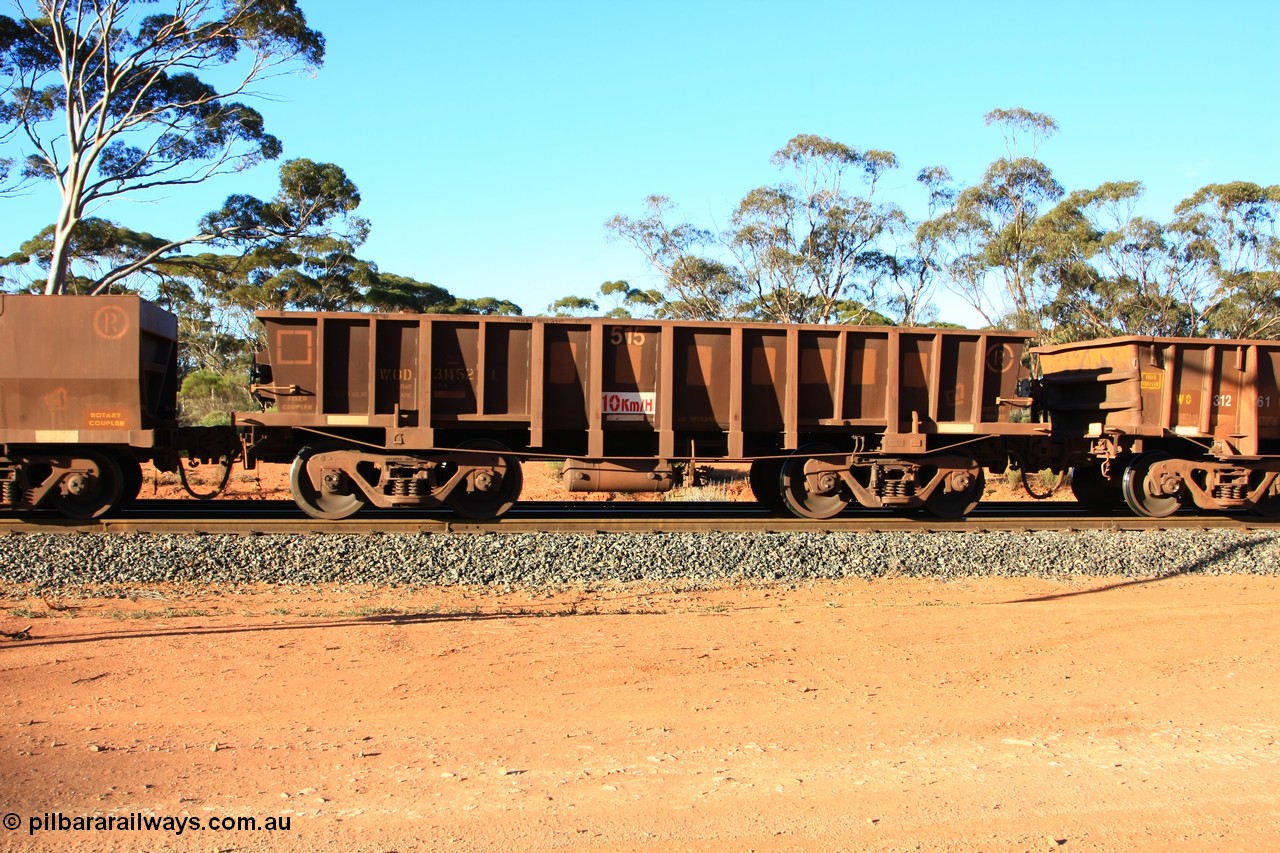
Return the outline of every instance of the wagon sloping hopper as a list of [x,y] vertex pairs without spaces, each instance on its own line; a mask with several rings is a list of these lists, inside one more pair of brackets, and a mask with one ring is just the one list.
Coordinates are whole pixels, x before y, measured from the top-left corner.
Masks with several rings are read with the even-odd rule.
[[1078,496],[1104,504],[1109,496],[1121,497],[1138,514],[1157,517],[1169,516],[1188,500],[1207,510],[1246,509],[1270,516],[1280,515],[1280,341],[1135,337],[1131,336],[1036,348],[1044,391],[1044,404],[1051,416],[1054,439],[1079,449],[1073,462]]
[[99,516],[135,495],[142,481],[137,459],[151,457],[153,448],[170,444],[176,424],[176,317],[134,296],[66,296],[0,295],[0,508],[27,509],[50,503],[68,516],[86,518]]

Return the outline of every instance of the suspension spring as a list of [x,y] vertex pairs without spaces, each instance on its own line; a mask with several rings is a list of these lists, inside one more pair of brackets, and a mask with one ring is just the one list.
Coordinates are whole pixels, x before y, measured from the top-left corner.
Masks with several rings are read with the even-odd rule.
[[0,483],[0,504],[13,505],[17,503],[18,497],[18,487],[16,481],[12,480],[7,480]]
[[880,498],[906,498],[915,494],[916,486],[914,480],[906,479],[880,479],[877,483],[877,493]]
[[405,478],[396,478],[391,481],[391,494],[398,497],[419,496],[425,494],[428,483],[425,479],[412,477]]
[[1226,502],[1235,501],[1242,501],[1248,497],[1248,488],[1246,485],[1234,484],[1218,484],[1213,487],[1212,494],[1215,500]]

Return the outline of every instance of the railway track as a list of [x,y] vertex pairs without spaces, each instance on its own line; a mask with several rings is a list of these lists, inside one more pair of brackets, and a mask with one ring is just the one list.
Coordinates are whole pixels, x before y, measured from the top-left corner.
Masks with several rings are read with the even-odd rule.
[[1140,518],[1122,510],[1108,515],[1091,512],[1069,502],[981,504],[967,519],[951,521],[918,514],[902,515],[880,510],[852,509],[837,517],[822,521],[776,516],[752,504],[715,502],[522,502],[501,519],[489,521],[465,520],[447,511],[428,513],[369,509],[352,518],[340,521],[317,521],[304,515],[292,501],[222,501],[202,503],[186,500],[143,500],[113,517],[89,522],[70,521],[51,511],[0,518],[0,534],[29,533],[62,534],[105,533],[292,535],[323,533],[366,534],[618,533],[771,532],[952,532],[1023,531],[1221,529],[1277,529],[1278,522],[1250,515],[1181,513],[1165,519]]

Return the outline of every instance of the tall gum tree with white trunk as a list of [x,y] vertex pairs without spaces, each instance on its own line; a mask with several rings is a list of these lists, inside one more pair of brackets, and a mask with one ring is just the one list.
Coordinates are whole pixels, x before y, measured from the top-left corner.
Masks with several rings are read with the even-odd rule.
[[[122,196],[200,183],[215,175],[242,170],[282,154],[281,142],[266,131],[263,115],[245,103],[258,82],[289,69],[318,69],[324,58],[324,36],[309,27],[295,0],[169,0],[165,3],[130,0],[15,0],[18,18],[0,17],[0,72],[7,78],[0,86],[0,133],[10,132],[9,145],[21,145],[21,177],[54,182],[60,196],[44,290],[49,295],[66,291],[76,229],[104,203]],[[190,243],[210,243],[249,236],[243,232],[202,233],[164,243],[151,252],[105,274],[91,290],[100,293],[125,276]]]

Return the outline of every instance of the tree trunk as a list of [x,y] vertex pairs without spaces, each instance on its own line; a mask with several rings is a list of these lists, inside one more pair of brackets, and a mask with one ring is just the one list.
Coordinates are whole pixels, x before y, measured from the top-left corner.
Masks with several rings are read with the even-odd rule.
[[61,204],[57,221],[54,228],[54,241],[45,291],[45,295],[60,295],[66,293],[71,261],[71,239],[83,216],[82,202],[87,176],[84,171],[82,153],[73,149],[69,163],[60,181]]
[[64,209],[55,228],[53,248],[49,270],[44,291],[46,295],[60,295],[65,293],[70,264],[70,239],[77,221]]

